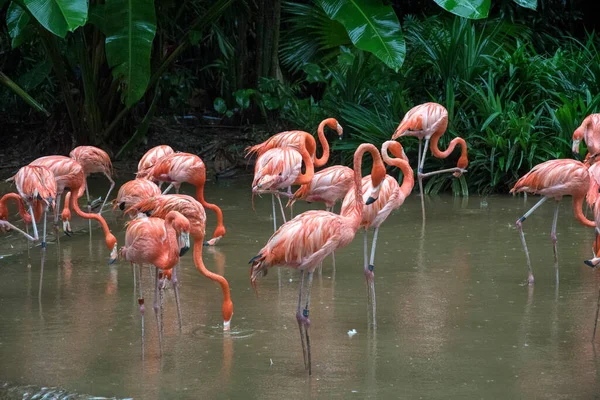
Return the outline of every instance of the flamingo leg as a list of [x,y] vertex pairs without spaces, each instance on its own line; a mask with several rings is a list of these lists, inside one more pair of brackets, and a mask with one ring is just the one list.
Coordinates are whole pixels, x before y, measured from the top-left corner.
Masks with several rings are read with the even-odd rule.
[[594,342],[597,328],[598,319],[600,308],[600,286],[599,288],[599,293],[597,303],[597,307],[595,315],[595,320],[593,334],[592,338],[592,342]]
[[[91,213],[91,204],[88,186],[87,183],[87,175],[85,178],[85,186],[87,201],[87,212],[90,213]],[[90,238],[91,236],[91,219],[88,219],[88,227],[90,234]]]
[[311,375],[311,351],[309,331],[310,324],[309,315],[309,306],[311,290],[313,278],[313,272],[308,272],[308,283],[307,288],[306,303],[305,308],[303,312],[306,340],[308,367],[309,375]]
[[25,229],[27,237],[28,235],[27,248],[28,263],[27,266],[31,268],[30,246],[31,247],[29,242],[32,238],[33,239],[29,234],[28,224],[25,224]]
[[[364,271],[365,277],[367,280],[367,285],[368,285],[368,280],[368,276],[370,272],[368,268],[368,243],[367,230],[365,229],[363,230],[364,244],[363,248],[364,252]],[[367,287],[368,301],[367,305],[367,309],[369,313],[370,293],[369,286],[368,286]]]
[[528,268],[528,284],[532,286],[534,282],[534,278],[532,270],[530,257],[528,251],[524,234],[522,227],[522,223],[540,206],[549,198],[544,196],[528,211],[521,217],[516,221],[516,225],[520,235],[521,241],[523,245],[526,256]]
[[419,138],[418,161],[417,169],[418,171],[418,181],[420,194],[422,210],[422,219],[425,220],[425,214],[424,195],[422,182],[422,178],[420,176],[420,172],[422,172],[421,158],[422,154],[422,138]]
[[34,234],[34,241],[40,240],[39,239],[38,233],[37,226],[35,218],[35,215],[33,211],[33,209],[31,203],[28,207],[29,209],[29,214],[30,214],[32,218],[32,222]]
[[180,302],[179,291],[179,287],[177,275],[177,272],[179,268],[179,263],[173,268],[172,277],[172,282],[175,294],[176,303],[177,307],[177,313],[179,326],[180,332],[182,328],[182,315]]
[[59,215],[60,205],[62,197],[62,193],[58,194],[57,194],[54,211],[54,229],[57,242],[59,241],[59,225],[58,221]]
[[[43,231],[42,248],[45,249],[46,247],[46,234],[47,228],[47,208],[46,208],[43,214]],[[35,219],[35,217],[32,218]]]
[[556,281],[558,284],[559,275],[557,251],[557,238],[556,231],[559,209],[559,203],[560,202],[556,201],[555,209],[552,228],[551,234],[551,238],[553,246],[554,258],[556,273]]
[[273,216],[274,232],[278,231],[277,230],[276,212],[275,203],[275,196],[273,193],[272,198],[272,212]]
[[280,209],[281,211],[284,224],[288,221],[286,221],[285,212],[279,195],[277,195],[278,203],[279,201]]
[[448,173],[453,172],[451,173],[457,172],[462,173],[460,174],[467,172],[467,170],[456,167],[453,168],[443,169],[442,170],[434,171],[425,174],[421,174],[421,177],[424,178],[430,177],[430,176],[443,173]]
[[[141,318],[141,332],[142,354],[142,360],[144,357],[144,332],[145,334],[144,325],[144,313],[145,309],[144,304],[144,299],[142,285],[142,274],[143,264],[137,264],[138,270],[138,280],[139,290],[138,301]],[[134,270],[136,266],[134,263]]]
[[159,287],[161,279],[160,275],[161,275],[159,268],[156,268],[155,283],[155,290],[153,308],[155,313],[158,331],[158,335],[159,345],[160,354],[162,355],[162,338],[161,319],[159,307]]
[[[5,220],[0,220],[0,226],[4,229],[10,229],[20,233],[26,237],[29,241],[36,241],[38,239],[36,239],[28,234],[28,232],[25,232],[20,229],[9,222]],[[29,249],[29,242],[28,243],[28,251]],[[28,228],[26,224],[26,228],[28,231]]]
[[[113,189],[115,185],[115,183],[111,176],[105,172],[104,173],[106,177],[107,177],[111,184],[103,203],[98,213],[100,216],[101,214],[108,198],[109,198],[110,194]],[[87,181],[86,183],[86,189],[87,187]]]
[[307,369],[307,357],[304,337],[303,324],[304,319],[302,313],[302,294],[303,290],[304,278],[305,271],[301,269],[300,274],[300,282],[298,300],[298,305],[297,310],[296,317],[298,324],[300,335],[302,347],[304,361],[305,369]]
[[374,262],[378,232],[379,227],[376,227],[374,233],[370,258],[369,270],[371,273],[369,285],[370,285],[371,296],[372,308],[372,314],[373,326],[376,327],[376,299],[374,283]]
[[161,193],[164,195],[168,193],[171,189],[173,187],[173,183],[172,183]]

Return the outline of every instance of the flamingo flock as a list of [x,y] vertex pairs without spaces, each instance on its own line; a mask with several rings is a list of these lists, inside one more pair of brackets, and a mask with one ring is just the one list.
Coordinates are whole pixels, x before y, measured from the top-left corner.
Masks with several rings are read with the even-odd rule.
[[[460,178],[468,170],[467,143],[460,137],[452,138],[446,150],[439,150],[439,142],[448,127],[448,112],[441,104],[425,103],[408,111],[391,137],[380,149],[370,143],[360,144],[354,154],[352,166],[334,165],[318,170],[329,162],[330,148],[324,129],[329,128],[342,140],[343,129],[335,118],[324,119],[317,128],[318,143],[311,133],[300,131],[284,131],[246,149],[246,156],[256,156],[251,192],[253,206],[255,195],[271,194],[274,233],[250,260],[250,286],[258,293],[258,279],[265,276],[271,268],[284,266],[299,271],[300,277],[296,313],[305,369],[312,374],[310,302],[313,275],[324,259],[350,244],[359,230],[363,230],[364,246],[363,268],[369,303],[369,324],[376,327],[375,258],[379,229],[393,211],[401,207],[414,188],[415,176],[399,138],[415,135],[419,140],[416,173],[421,198],[422,218],[426,221],[422,179],[446,172]],[[217,246],[226,235],[223,212],[218,205],[208,202],[205,197],[206,165],[196,154],[178,152],[165,144],[151,149],[140,159],[136,178],[122,185],[111,202],[113,211],[121,210],[128,219],[124,245],[119,249],[102,212],[115,185],[111,160],[106,152],[93,146],[79,146],[67,156],[54,155],[38,158],[22,168],[8,180],[14,182],[17,192],[4,194],[0,199],[0,231],[15,230],[32,242],[41,241],[42,252],[47,247],[46,214],[52,209],[57,243],[59,236],[59,211],[64,196],[64,204],[61,216],[64,234],[70,234],[71,208],[80,218],[97,221],[102,227],[111,264],[119,259],[131,262],[141,318],[143,350],[145,309],[141,275],[145,264],[155,267],[154,308],[158,330],[159,346],[162,354],[161,291],[169,280],[175,291],[179,327],[182,323],[177,272],[180,260],[191,246],[190,235],[193,240],[193,261],[200,274],[219,285],[223,294],[222,307],[223,331],[230,330],[234,308],[229,283],[225,277],[208,270],[203,261],[203,246]],[[600,113],[588,116],[573,134],[572,152],[578,159],[581,140],[586,143],[588,152],[583,161],[568,159],[551,160],[538,165],[516,182],[510,193],[524,192],[543,196],[530,210],[517,220],[516,227],[525,252],[528,271],[527,284],[534,285],[534,276],[523,229],[523,222],[548,199],[556,200],[551,236],[558,280],[557,224],[560,199],[572,195],[574,217],[585,226],[595,228],[594,256],[584,262],[592,268],[600,264],[600,172],[595,162],[600,152]],[[87,178],[92,173],[103,173],[110,182],[110,187],[97,213],[92,213]],[[428,147],[434,157],[444,159],[452,154],[457,145],[461,150],[456,167],[424,173],[424,166]],[[325,210],[306,211],[288,220],[285,210],[299,201],[324,203]],[[25,227],[25,232],[8,220],[8,202],[15,202]],[[216,228],[209,239],[205,241],[206,208],[216,215]],[[180,187],[184,182],[195,186],[195,197],[179,194]],[[593,210],[595,220],[588,220],[582,211],[584,199]],[[362,164],[365,153],[370,157],[370,174],[363,176]],[[79,201],[85,191],[87,198],[87,212],[80,210]],[[387,173],[386,167],[401,172],[401,181]],[[283,223],[277,225],[276,198]],[[368,230],[373,230],[370,253],[368,242]],[[334,213],[334,206],[341,201],[339,213]],[[321,156],[317,156],[317,144],[321,145]],[[41,236],[37,229],[41,222],[43,230]],[[280,197],[289,199],[285,207]],[[161,192],[162,183],[169,186]],[[291,186],[300,186],[294,193]],[[174,187],[176,194],[167,194]]]

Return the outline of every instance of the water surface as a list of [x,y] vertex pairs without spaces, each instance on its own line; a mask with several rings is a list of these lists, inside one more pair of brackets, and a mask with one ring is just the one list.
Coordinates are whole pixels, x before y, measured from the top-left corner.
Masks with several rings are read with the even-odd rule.
[[[107,397],[160,398],[264,398],[594,398],[600,391],[598,358],[591,340],[599,276],[581,262],[591,255],[593,230],[580,226],[572,217],[570,198],[562,203],[558,225],[560,285],[556,287],[550,232],[554,207],[547,203],[524,223],[536,280],[534,289],[521,285],[527,277],[525,259],[514,223],[537,199],[505,196],[457,198],[447,196],[427,198],[427,225],[422,225],[419,197],[414,194],[387,220],[380,230],[376,260],[377,330],[367,327],[366,289],[362,269],[362,232],[351,245],[336,254],[337,268],[334,273],[330,259],[325,260],[322,275],[315,275],[311,299],[313,377],[304,371],[295,315],[299,274],[288,269],[274,270],[259,282],[259,299],[250,288],[248,260],[264,245],[272,232],[270,197],[255,198],[256,211],[252,211],[249,180],[213,182],[206,187],[206,199],[222,207],[228,234],[215,248],[205,249],[204,260],[209,269],[225,275],[230,283],[235,307],[231,334],[222,334],[220,287],[198,274],[190,253],[182,258],[181,291],[184,327],[179,333],[173,293],[169,288],[164,297],[164,355],[159,358],[156,327],[152,310],[153,286],[148,268],[144,270],[146,325],[145,359],[141,360],[140,317],[129,263],[107,266],[108,254],[99,225],[94,222],[90,238],[87,222],[74,217],[74,237],[61,236],[59,246],[49,228],[49,245],[44,255],[39,247],[32,249],[30,268],[24,241],[12,232],[0,237],[0,361],[0,380],[18,386],[59,387],[69,391]],[[121,246],[124,237],[123,218],[109,212],[106,217]],[[103,196],[106,186],[101,178],[92,180],[92,193]],[[215,214],[208,210],[208,233],[213,233]],[[320,206],[296,205],[296,212]],[[40,291],[40,266],[44,263],[43,284]],[[358,332],[352,338],[346,333],[353,328]]]

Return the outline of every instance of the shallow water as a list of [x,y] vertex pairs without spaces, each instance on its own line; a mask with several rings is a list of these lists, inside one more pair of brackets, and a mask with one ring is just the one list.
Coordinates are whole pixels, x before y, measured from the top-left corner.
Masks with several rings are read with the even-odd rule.
[[[365,285],[362,270],[362,232],[349,247],[336,253],[337,270],[333,272],[330,258],[325,261],[322,275],[315,275],[311,299],[311,336],[314,374],[310,378],[304,370],[295,316],[299,274],[288,269],[274,270],[259,282],[258,300],[249,285],[248,261],[266,242],[272,232],[270,197],[255,198],[256,211],[252,212],[249,180],[211,182],[206,189],[206,198],[222,207],[228,234],[215,248],[205,249],[204,260],[210,270],[224,274],[230,282],[235,309],[230,335],[222,332],[220,288],[197,273],[190,252],[182,258],[180,277],[184,327],[179,333],[172,289],[165,292],[163,357],[159,358],[156,325],[152,309],[153,285],[148,268],[143,273],[146,302],[145,360],[141,358],[140,319],[130,266],[125,261],[110,267],[102,233],[95,223],[90,238],[87,222],[74,217],[74,237],[61,236],[57,246],[51,230],[45,256],[38,246],[30,251],[32,267],[28,267],[26,243],[13,232],[0,237],[0,361],[0,381],[9,382],[13,390],[0,393],[20,399],[30,385],[58,387],[68,391],[108,397],[161,398],[440,398],[592,398],[600,393],[599,360],[591,340],[599,277],[581,261],[590,257],[593,231],[578,224],[572,217],[570,198],[562,203],[558,225],[560,285],[556,285],[550,237],[553,207],[547,203],[524,223],[536,280],[534,289],[521,285],[527,276],[525,258],[514,223],[537,199],[505,196],[457,198],[447,196],[427,198],[427,223],[423,229],[419,198],[414,194],[380,228],[376,260],[377,330],[368,329]],[[123,219],[107,211],[107,219],[121,246],[124,236]],[[94,195],[103,195],[106,186],[101,178],[92,182]],[[208,233],[215,227],[214,213],[208,211]],[[43,283],[40,294],[40,265],[44,259]],[[303,204],[295,207],[297,213],[310,207]],[[353,328],[358,332],[352,338],[346,333]]]

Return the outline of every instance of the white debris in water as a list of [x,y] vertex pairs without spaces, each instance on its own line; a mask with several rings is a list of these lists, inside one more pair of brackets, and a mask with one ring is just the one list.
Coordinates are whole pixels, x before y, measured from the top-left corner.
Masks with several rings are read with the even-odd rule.
[[353,330],[349,330],[347,333],[349,337],[352,337],[357,334],[357,333],[356,329],[351,329]]
[[291,284],[293,281],[293,279],[290,278],[289,281]]
[[273,364],[273,362],[271,358],[270,360],[270,366],[274,365]]

